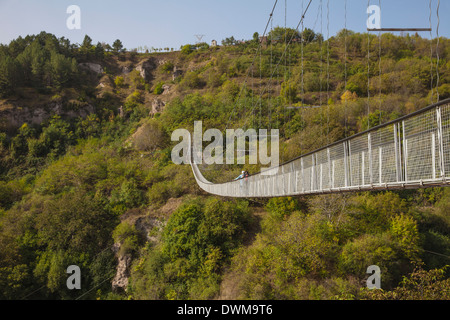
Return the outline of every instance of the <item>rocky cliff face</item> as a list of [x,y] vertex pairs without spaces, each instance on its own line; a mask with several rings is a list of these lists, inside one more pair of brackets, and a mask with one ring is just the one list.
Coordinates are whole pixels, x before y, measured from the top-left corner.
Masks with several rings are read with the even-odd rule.
[[0,125],[2,129],[9,130],[18,128],[24,123],[39,125],[44,121],[48,119],[54,115],[58,115],[65,118],[73,118],[80,117],[85,118],[90,114],[95,112],[95,108],[87,102],[77,106],[77,108],[65,108],[63,102],[59,101],[57,102],[49,102],[48,104],[44,104],[33,106],[20,106],[10,102],[0,105]]
[[[112,288],[114,292],[126,292],[128,286],[130,274],[130,268],[132,261],[132,256],[129,254],[121,254],[120,250],[122,243],[117,243],[113,245],[113,250],[116,254],[117,262],[116,274],[112,282]],[[160,230],[163,226],[163,224],[160,219],[149,216],[138,216],[136,217],[128,218],[128,222],[133,224],[137,230],[142,234],[147,242],[151,242],[155,243],[159,240],[153,234],[153,230],[156,228]]]
[[155,69],[156,71],[157,66],[158,66],[157,62],[154,58],[151,58],[144,60],[141,62],[136,66],[136,70],[140,72],[141,77],[147,82],[152,80],[153,78],[152,74]]
[[[136,230],[139,231],[146,241],[154,244],[158,243],[159,239],[158,235],[162,230],[167,220],[173,212],[179,208],[182,203],[182,198],[173,198],[168,200],[166,204],[157,211],[150,214],[139,214],[130,216],[126,214],[122,217],[122,221],[126,220],[129,223],[135,226]],[[112,250],[115,252],[117,260],[116,274],[112,282],[112,287],[114,292],[126,292],[129,283],[130,269],[132,262],[132,256],[128,254],[120,254],[121,243],[115,243]]]
[[[132,258],[130,255],[118,255],[117,258],[118,262],[116,274],[113,280],[112,285],[112,290],[115,292],[122,292],[126,291],[128,286],[129,272],[129,268],[131,264]],[[120,244],[115,244],[113,249],[117,255],[120,249]]]
[[82,63],[78,65],[79,67],[79,68],[96,73],[97,74],[102,74],[104,71],[103,67],[99,64],[93,63]]

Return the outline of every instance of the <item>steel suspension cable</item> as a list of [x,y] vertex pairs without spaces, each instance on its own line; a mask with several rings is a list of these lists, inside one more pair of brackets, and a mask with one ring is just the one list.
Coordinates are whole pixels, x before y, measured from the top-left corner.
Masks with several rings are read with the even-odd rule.
[[[344,7],[344,64],[345,82],[344,93],[346,93],[347,89],[347,50],[348,52],[347,43],[347,37],[348,33],[347,28],[347,0],[345,0]],[[345,137],[349,136],[348,135],[348,130],[347,125],[348,127],[347,121],[348,123],[347,114],[347,105],[348,99],[345,99],[344,104],[344,117]]]
[[329,125],[330,115],[329,117],[330,110],[330,106],[329,101],[330,97],[329,97],[330,77],[330,69],[329,71],[330,64],[329,60],[330,56],[329,43],[329,34],[330,36],[329,29],[329,0],[327,0],[327,144],[329,144],[329,136],[330,130]]
[[436,53],[437,58],[436,67],[436,88],[437,102],[439,102],[439,86],[440,78],[439,67],[440,59],[439,48],[440,40],[439,35],[440,19],[439,14],[440,4],[440,0],[438,0],[437,9],[436,11],[437,17],[436,38],[437,36]]
[[430,84],[431,96],[431,104],[435,103],[434,102],[433,98],[434,92],[433,86],[434,82],[433,65],[433,44],[432,25],[432,0],[429,0],[429,14],[430,34],[430,76],[431,80]]
[[230,121],[233,115],[234,115],[237,103],[240,99],[244,90],[243,89],[245,86],[250,75],[251,72],[253,76],[253,66],[255,65],[256,59],[260,50],[262,50],[262,43],[265,37],[273,15],[278,3],[278,0],[275,0],[275,2],[272,9],[267,22],[262,36],[260,41],[259,42],[258,48],[254,56],[251,64],[247,72],[246,76],[244,80],[244,84],[240,91],[235,104],[226,125],[227,129]]
[[[379,31],[378,34],[378,44],[379,64],[379,111],[379,121],[378,125],[380,125],[382,121],[381,109],[382,107],[382,42],[381,31]],[[379,0],[378,5],[379,3],[380,13],[381,11],[381,0]]]
[[[370,129],[370,34],[371,33],[367,32],[367,78],[368,76],[367,83],[367,122],[368,128],[366,129]],[[370,6],[370,0],[368,0],[367,8],[371,7]],[[370,17],[370,13],[368,13],[368,18]]]
[[[285,48],[282,55],[279,60],[271,74],[269,80],[269,84],[273,80],[275,73],[278,72],[279,67],[285,56],[287,52],[287,48]],[[309,0],[308,4],[304,12],[303,13],[301,18],[295,29],[295,30],[299,31],[298,29],[302,24],[304,20],[306,13],[307,13],[312,2],[312,0]],[[294,38],[295,34],[293,33],[288,42],[287,44],[288,48],[292,42]],[[266,84],[265,88],[262,93],[263,94],[265,93],[268,87]],[[252,107],[254,108],[257,106],[255,105]]]

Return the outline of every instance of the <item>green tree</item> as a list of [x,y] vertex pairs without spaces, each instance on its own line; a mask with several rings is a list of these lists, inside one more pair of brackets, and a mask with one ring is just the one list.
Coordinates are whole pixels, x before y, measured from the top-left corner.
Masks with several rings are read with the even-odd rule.
[[113,232],[113,238],[116,243],[120,244],[120,249],[119,254],[121,255],[132,254],[138,250],[141,238],[139,233],[134,225],[130,225],[130,224],[126,222],[122,222],[117,226]]
[[300,35],[298,31],[294,29],[291,28],[275,27],[268,33],[267,37],[269,41],[279,42],[283,43],[287,43],[293,39],[299,39]]
[[6,97],[10,95],[14,90],[17,83],[17,71],[16,65],[14,61],[11,57],[7,56],[0,56],[0,97]]
[[416,222],[412,217],[403,214],[395,216],[392,220],[391,225],[391,232],[397,240],[400,246],[406,255],[409,259],[418,261],[418,256],[420,252],[418,226]]
[[115,81],[114,79],[114,83],[117,88],[121,88],[125,87],[125,81],[124,77],[120,76],[116,76]]
[[82,43],[81,48],[83,48],[89,50],[92,46],[92,39],[87,35],[86,34]]
[[273,198],[269,199],[268,204],[267,202],[266,208],[272,216],[276,218],[277,219],[281,220],[290,215],[296,210],[298,210],[298,205],[295,199],[291,198],[292,197],[288,197],[286,198]]
[[105,51],[103,45],[99,42],[98,42],[95,48],[95,54],[96,58],[102,60],[104,57]]
[[159,95],[163,93],[164,91],[163,87],[164,83],[165,82],[159,82],[156,86],[153,92],[155,95]]
[[28,139],[34,138],[36,134],[34,129],[30,127],[27,123],[24,123],[19,130],[19,133],[12,139],[11,144],[11,155],[18,163],[25,156],[28,154]]
[[123,51],[123,45],[121,41],[122,40],[117,39],[117,41],[116,39],[112,46],[113,50],[114,53],[118,53]]
[[40,143],[42,144],[45,154],[49,154],[50,158],[56,158],[62,155],[66,152],[67,147],[74,142],[74,134],[70,127],[68,123],[62,120],[60,116],[54,116],[50,121],[48,126],[44,128],[39,138]]
[[304,32],[300,35],[305,43],[309,43],[315,41],[319,41],[323,40],[323,39],[322,35],[318,34],[315,33],[312,29],[306,28],[302,31]]
[[399,286],[390,291],[386,290],[364,290],[362,294],[362,299],[381,300],[450,300],[450,295],[449,289],[450,285],[450,279],[446,275],[448,272],[448,266],[442,268],[430,270],[425,270],[420,266],[416,266],[415,270],[409,275],[404,277]]
[[233,37],[235,36],[231,36],[231,37],[226,38],[221,42],[223,46],[232,46],[237,44],[237,42],[235,38]]
[[189,44],[185,44],[187,45],[182,46],[181,51],[182,54],[187,55],[193,52],[193,46]]
[[197,72],[193,71],[192,72],[188,72],[184,77],[180,84],[180,85],[186,89],[199,89],[203,88],[206,84],[203,80],[198,74]]
[[285,82],[283,82],[281,86],[280,96],[282,97],[284,103],[288,105],[289,105],[296,102],[297,98],[297,88],[295,84],[289,81]]
[[65,86],[71,82],[76,74],[78,70],[77,64],[75,59],[66,58],[64,55],[56,53],[52,53],[50,61],[50,70],[51,80],[57,88],[61,88]]
[[57,251],[62,250],[67,252],[91,254],[97,253],[104,249],[107,245],[111,245],[111,234],[115,226],[118,222],[116,218],[109,213],[100,199],[94,197],[83,190],[78,190],[53,197],[53,199],[42,204],[42,213],[36,219],[36,227],[38,231],[38,235],[39,243],[46,246],[50,251]]
[[257,32],[256,31],[253,35],[252,39],[254,43],[259,43],[260,41],[259,37],[259,33]]

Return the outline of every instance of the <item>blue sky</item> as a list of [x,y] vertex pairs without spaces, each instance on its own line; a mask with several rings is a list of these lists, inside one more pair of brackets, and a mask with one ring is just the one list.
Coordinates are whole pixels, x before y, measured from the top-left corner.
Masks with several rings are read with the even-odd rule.
[[[118,0],[0,0],[0,43],[6,44],[17,37],[47,31],[59,37],[65,36],[75,43],[81,43],[86,33],[95,41],[111,43],[116,39],[121,39],[126,48],[134,48],[141,46],[160,48],[178,48],[182,45],[196,42],[195,34],[205,34],[203,41],[210,43],[214,39],[219,41],[232,35],[237,39],[250,39],[255,31],[262,34],[275,0],[272,0]],[[429,27],[429,0],[381,0],[381,15],[382,27]],[[330,6],[329,21],[329,32],[331,36],[345,26],[345,1],[347,1],[347,28],[359,32],[366,32],[367,9],[368,0],[329,0]],[[275,12],[273,26],[285,26],[285,5],[287,1],[287,26],[294,27],[298,24],[301,16],[302,1],[305,8],[309,0],[279,0]],[[305,20],[305,26],[327,35],[327,0],[313,0]],[[450,37],[450,20],[447,15],[450,11],[450,0],[440,0],[440,21],[439,34],[446,37]],[[78,5],[81,10],[81,30],[70,30],[65,26],[69,15],[65,12],[69,5]],[[436,9],[438,0],[432,0],[432,15],[433,37],[435,37],[437,22]],[[380,0],[371,0],[370,5],[378,5]],[[430,37],[429,32],[424,32],[421,36]],[[322,19],[319,11],[322,2]]]

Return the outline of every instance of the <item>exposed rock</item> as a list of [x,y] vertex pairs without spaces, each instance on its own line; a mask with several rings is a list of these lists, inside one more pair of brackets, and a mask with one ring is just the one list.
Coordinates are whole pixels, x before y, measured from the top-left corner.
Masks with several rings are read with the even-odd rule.
[[94,73],[101,74],[104,72],[103,68],[101,65],[94,63],[80,63],[78,66],[83,69],[94,72]]
[[141,62],[137,65],[136,70],[140,72],[141,77],[146,81],[148,81],[152,80],[152,73],[157,67],[157,66],[154,59],[152,58],[150,58]]
[[183,74],[182,70],[179,70],[175,65],[172,76],[174,81],[177,79],[175,78],[177,78]]
[[166,104],[165,102],[159,99],[155,98],[152,103],[152,109],[150,113],[150,114],[154,114],[159,113],[162,111]]
[[170,92],[170,90],[171,86],[167,84],[164,84],[162,87],[163,91],[164,90],[162,94],[165,95],[169,94]]
[[0,106],[0,122],[6,122],[8,128],[17,128],[23,125],[24,123],[40,125],[44,121],[56,114],[62,117],[71,118],[81,117],[84,118],[95,111],[95,108],[91,105],[87,104],[77,105],[76,108],[72,107],[69,108],[64,105],[62,101],[55,101],[47,104],[30,107],[23,107],[10,104],[6,106]]
[[126,291],[128,286],[128,280],[130,275],[129,273],[129,269],[132,260],[130,255],[125,255],[123,256],[118,256],[118,262],[117,271],[115,276],[112,282],[112,288],[114,292]]
[[163,226],[163,224],[159,219],[150,217],[148,216],[144,216],[146,217],[141,217],[135,220],[135,227],[137,231],[141,232],[145,237],[146,240],[153,243],[157,241],[157,237],[154,236],[152,231],[156,228],[160,230]]
[[[144,214],[137,215],[133,210],[131,210],[122,216],[122,220],[126,220],[130,224],[135,226],[136,230],[140,232],[148,242],[156,243],[158,240],[154,233],[155,228],[160,231],[164,224],[160,219]],[[118,263],[117,265],[116,274],[112,282],[112,288],[114,292],[126,292],[128,286],[130,274],[130,268],[132,261],[132,256],[128,254],[120,255],[121,243],[115,243],[113,246],[113,250],[116,255]]]
[[164,59],[162,59],[158,61],[158,65],[160,66],[166,64],[168,61]]
[[126,66],[122,67],[122,73],[125,74],[125,75],[130,73],[133,69],[131,66]]

